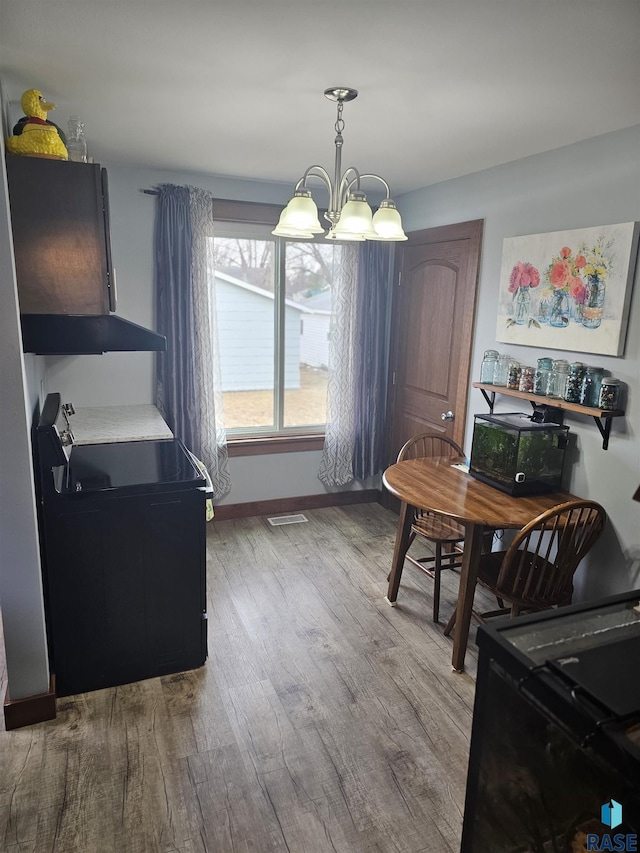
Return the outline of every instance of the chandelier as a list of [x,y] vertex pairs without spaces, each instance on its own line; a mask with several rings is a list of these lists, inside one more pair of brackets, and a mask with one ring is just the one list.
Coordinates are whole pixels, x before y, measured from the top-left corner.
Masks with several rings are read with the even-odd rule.
[[[325,239],[359,241],[369,240],[388,241],[402,241],[408,239],[403,230],[401,218],[394,201],[390,197],[389,184],[376,174],[361,174],[353,167],[348,167],[341,176],[341,163],[344,123],[342,116],[344,103],[357,97],[357,90],[345,87],[335,87],[324,90],[325,97],[337,103],[334,176],[333,181],[327,171],[320,165],[310,166],[296,185],[294,195],[282,212],[278,224],[272,233],[277,236],[292,238],[310,239],[326,230],[319,221],[317,208],[307,184],[309,178],[319,178],[326,185],[329,195],[329,206],[323,217],[331,224]],[[374,215],[359,184],[364,179],[375,179],[384,185],[387,194]]]

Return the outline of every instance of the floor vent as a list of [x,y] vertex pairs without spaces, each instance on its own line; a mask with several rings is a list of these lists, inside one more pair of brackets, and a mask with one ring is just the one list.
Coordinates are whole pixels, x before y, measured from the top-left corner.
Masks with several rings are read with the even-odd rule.
[[268,522],[273,526],[277,526],[307,522],[309,520],[302,514],[290,514],[292,515],[287,515],[275,517],[268,517]]

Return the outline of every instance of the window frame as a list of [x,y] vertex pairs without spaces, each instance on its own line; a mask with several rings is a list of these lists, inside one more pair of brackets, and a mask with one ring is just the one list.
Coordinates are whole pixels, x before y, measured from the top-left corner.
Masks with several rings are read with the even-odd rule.
[[[227,433],[227,445],[229,456],[241,456],[321,450],[325,440],[325,425],[311,425],[307,427],[284,427],[275,431],[270,427],[259,428],[252,435],[236,435]],[[242,225],[248,239],[264,239],[265,235],[259,236],[258,229],[275,227],[279,219],[283,206],[265,203],[217,199],[213,199],[214,240],[218,223],[222,232],[230,232],[233,225]],[[284,378],[285,368],[283,354],[285,342],[283,333],[286,302],[282,295],[285,290],[285,266],[281,261],[286,240],[274,236],[275,249],[274,262],[276,270],[275,293],[278,310],[274,317],[274,332],[279,351],[276,363],[278,367],[277,376],[274,369],[274,411],[283,412]],[[252,235],[250,226],[256,226],[256,233]]]

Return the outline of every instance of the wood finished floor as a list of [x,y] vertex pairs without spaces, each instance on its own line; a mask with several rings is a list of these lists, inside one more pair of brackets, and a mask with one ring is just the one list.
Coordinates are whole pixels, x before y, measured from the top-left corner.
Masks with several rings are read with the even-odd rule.
[[[59,700],[57,720],[10,732],[0,731],[0,850],[4,853],[116,853],[194,853],[369,851],[413,853],[448,853],[459,848],[474,691],[475,647],[470,648],[466,675],[450,671],[451,643],[431,621],[431,581],[407,563],[396,609],[383,602],[397,518],[375,503],[305,512],[309,523],[273,528],[261,517],[208,524],[209,660],[198,670]],[[458,576],[445,571],[441,609],[443,624],[455,603]],[[4,696],[5,668],[0,654],[0,687]]]

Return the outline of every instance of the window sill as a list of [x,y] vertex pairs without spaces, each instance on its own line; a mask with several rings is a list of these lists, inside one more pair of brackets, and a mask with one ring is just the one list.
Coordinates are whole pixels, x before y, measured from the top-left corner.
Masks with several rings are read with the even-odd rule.
[[323,434],[315,435],[289,436],[278,436],[228,440],[228,457],[235,457],[255,455],[264,455],[276,453],[286,453],[322,450],[325,438]]

